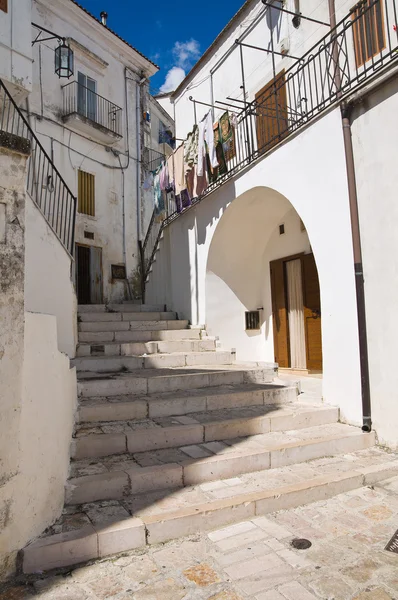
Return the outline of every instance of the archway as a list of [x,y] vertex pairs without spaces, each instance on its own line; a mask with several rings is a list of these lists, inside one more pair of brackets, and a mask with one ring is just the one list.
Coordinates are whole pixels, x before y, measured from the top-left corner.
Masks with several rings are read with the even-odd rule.
[[315,371],[322,370],[320,291],[317,271],[308,235],[302,220],[289,200],[274,189],[263,187],[256,187],[244,193],[228,206],[218,224],[213,236],[208,255],[206,274],[206,323],[210,335],[218,335],[224,347],[236,348],[238,361],[253,361],[278,362],[281,367]]

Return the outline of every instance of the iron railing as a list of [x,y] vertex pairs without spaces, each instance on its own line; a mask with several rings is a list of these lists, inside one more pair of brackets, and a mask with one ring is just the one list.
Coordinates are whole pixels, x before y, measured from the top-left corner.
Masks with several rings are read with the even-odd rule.
[[48,223],[70,255],[73,255],[76,208],[76,198],[70,190],[41,144],[27,121],[9,93],[3,82],[0,79],[0,130],[12,136],[18,136],[29,140],[31,145],[31,154],[28,160],[27,171],[27,192],[40,210]]
[[62,114],[64,118],[72,115],[76,115],[88,121],[92,124],[104,128],[119,137],[122,137],[122,109],[110,101],[104,98],[77,81],[73,81],[63,86],[63,109]]
[[162,153],[151,148],[144,147],[142,157],[143,166],[144,170],[148,171],[153,171],[157,169],[165,159],[165,155]]
[[160,227],[152,221],[147,234],[145,276],[146,280],[164,227],[200,201],[254,161],[262,157],[279,143],[318,116],[333,105],[344,101],[348,95],[367,83],[385,67],[398,58],[398,25],[396,0],[360,0],[340,22],[289,68],[279,73],[263,93],[244,107],[238,115],[237,124],[234,130],[234,154],[228,162],[228,171],[208,185],[203,194],[193,199],[187,208],[168,212]]

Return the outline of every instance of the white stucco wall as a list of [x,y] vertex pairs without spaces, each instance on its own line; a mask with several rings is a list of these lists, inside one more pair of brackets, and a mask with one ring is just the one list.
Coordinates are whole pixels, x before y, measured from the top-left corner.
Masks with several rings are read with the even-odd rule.
[[72,358],[75,356],[77,337],[77,303],[75,291],[71,278],[72,260],[63,247],[29,196],[27,194],[25,218],[26,225],[25,246],[25,310],[32,312],[52,315],[56,317],[58,341],[58,349]]
[[18,437],[13,442],[19,451],[18,470],[13,481],[13,495],[4,527],[0,535],[2,552],[6,551],[13,556],[32,539],[40,534],[59,517],[63,509],[64,495],[64,486],[68,475],[70,442],[74,423],[74,417],[77,401],[76,369],[70,369],[68,357],[62,355],[57,348],[57,330],[55,316],[25,313],[25,331],[22,397]]
[[398,211],[395,175],[397,166],[398,142],[395,134],[398,130],[398,77],[366,98],[354,111],[352,118],[352,131],[356,171],[364,273],[372,413],[373,424],[381,443],[398,448],[397,422],[398,412],[395,389],[398,383],[396,364],[396,347],[398,336],[398,323],[396,317],[396,310],[398,298],[398,271],[397,267],[398,243],[397,233]]
[[[64,3],[59,0],[32,0],[32,20],[52,31],[59,32],[69,40],[74,52],[74,74],[70,80],[58,79],[54,72],[54,40],[34,45],[33,92],[29,99],[31,120],[40,140],[73,193],[77,196],[78,186],[78,169],[83,170],[95,176],[95,217],[77,213],[75,243],[102,248],[104,302],[117,302],[130,295],[125,281],[111,280],[111,264],[125,264],[128,278],[136,270],[139,261],[138,240],[137,179],[141,177],[137,137],[137,119],[142,120],[141,106],[137,106],[137,82],[142,79],[141,71],[148,77],[156,71],[155,67],[71,2]],[[121,130],[123,137],[119,139],[100,137],[95,126],[62,120],[63,96],[63,86],[77,80],[79,70],[97,82],[96,93],[122,109]],[[94,240],[84,236],[85,231],[94,234]],[[125,236],[123,236],[123,212],[125,221]],[[37,29],[32,28],[32,34],[37,35]]]
[[[317,265],[321,290],[324,375],[324,399],[341,407],[343,419],[356,424],[361,424],[361,401],[356,306],[350,219],[340,113],[337,108],[283,144],[277,149],[213,193],[169,226],[170,257],[163,251],[167,244],[163,241],[148,284],[147,302],[161,301],[161,291],[171,289],[162,300],[194,323],[207,322],[206,308],[212,300],[206,300],[207,293],[205,281],[210,245],[224,212],[228,215],[228,206],[233,200],[245,196],[253,202],[252,189],[262,188],[264,201],[269,201],[269,189],[272,193],[277,216],[271,214],[272,228],[265,236],[270,242],[276,226],[290,208],[285,199],[279,213],[277,197],[281,195],[289,201],[305,224]],[[250,360],[274,360],[272,344],[254,342]],[[263,266],[265,246],[258,253],[252,248],[251,259],[257,267],[255,275],[263,286],[265,276]],[[274,242],[268,250],[270,260],[286,250]],[[250,235],[250,230],[243,229],[236,236],[236,245],[244,249],[243,231]],[[226,291],[225,296],[216,298],[220,305],[227,305],[231,300],[231,291]],[[254,212],[251,222],[254,233],[260,229],[258,215]],[[238,276],[243,277],[249,266],[242,260]],[[265,233],[267,223],[262,212]]]
[[9,90],[18,103],[32,90],[32,62],[31,29],[31,0],[18,0],[17,2],[13,1],[8,1],[8,12],[0,11],[0,79],[4,80]]

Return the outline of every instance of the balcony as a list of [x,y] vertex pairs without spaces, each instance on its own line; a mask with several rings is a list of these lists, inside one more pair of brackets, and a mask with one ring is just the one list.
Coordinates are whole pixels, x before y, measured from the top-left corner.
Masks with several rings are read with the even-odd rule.
[[63,95],[63,104],[62,115],[64,122],[67,122],[79,131],[83,131],[92,137],[96,137],[101,141],[106,142],[118,140],[123,137],[122,130],[122,109],[113,103],[76,81],[74,81],[62,87]]

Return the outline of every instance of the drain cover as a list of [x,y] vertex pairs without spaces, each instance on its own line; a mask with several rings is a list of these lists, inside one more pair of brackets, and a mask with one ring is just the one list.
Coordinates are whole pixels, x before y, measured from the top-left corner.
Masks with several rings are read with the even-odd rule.
[[397,530],[386,546],[385,549],[386,550],[398,554],[398,530]]
[[312,544],[309,540],[296,538],[291,541],[291,546],[292,546],[297,549],[304,550],[309,548],[313,545]]

